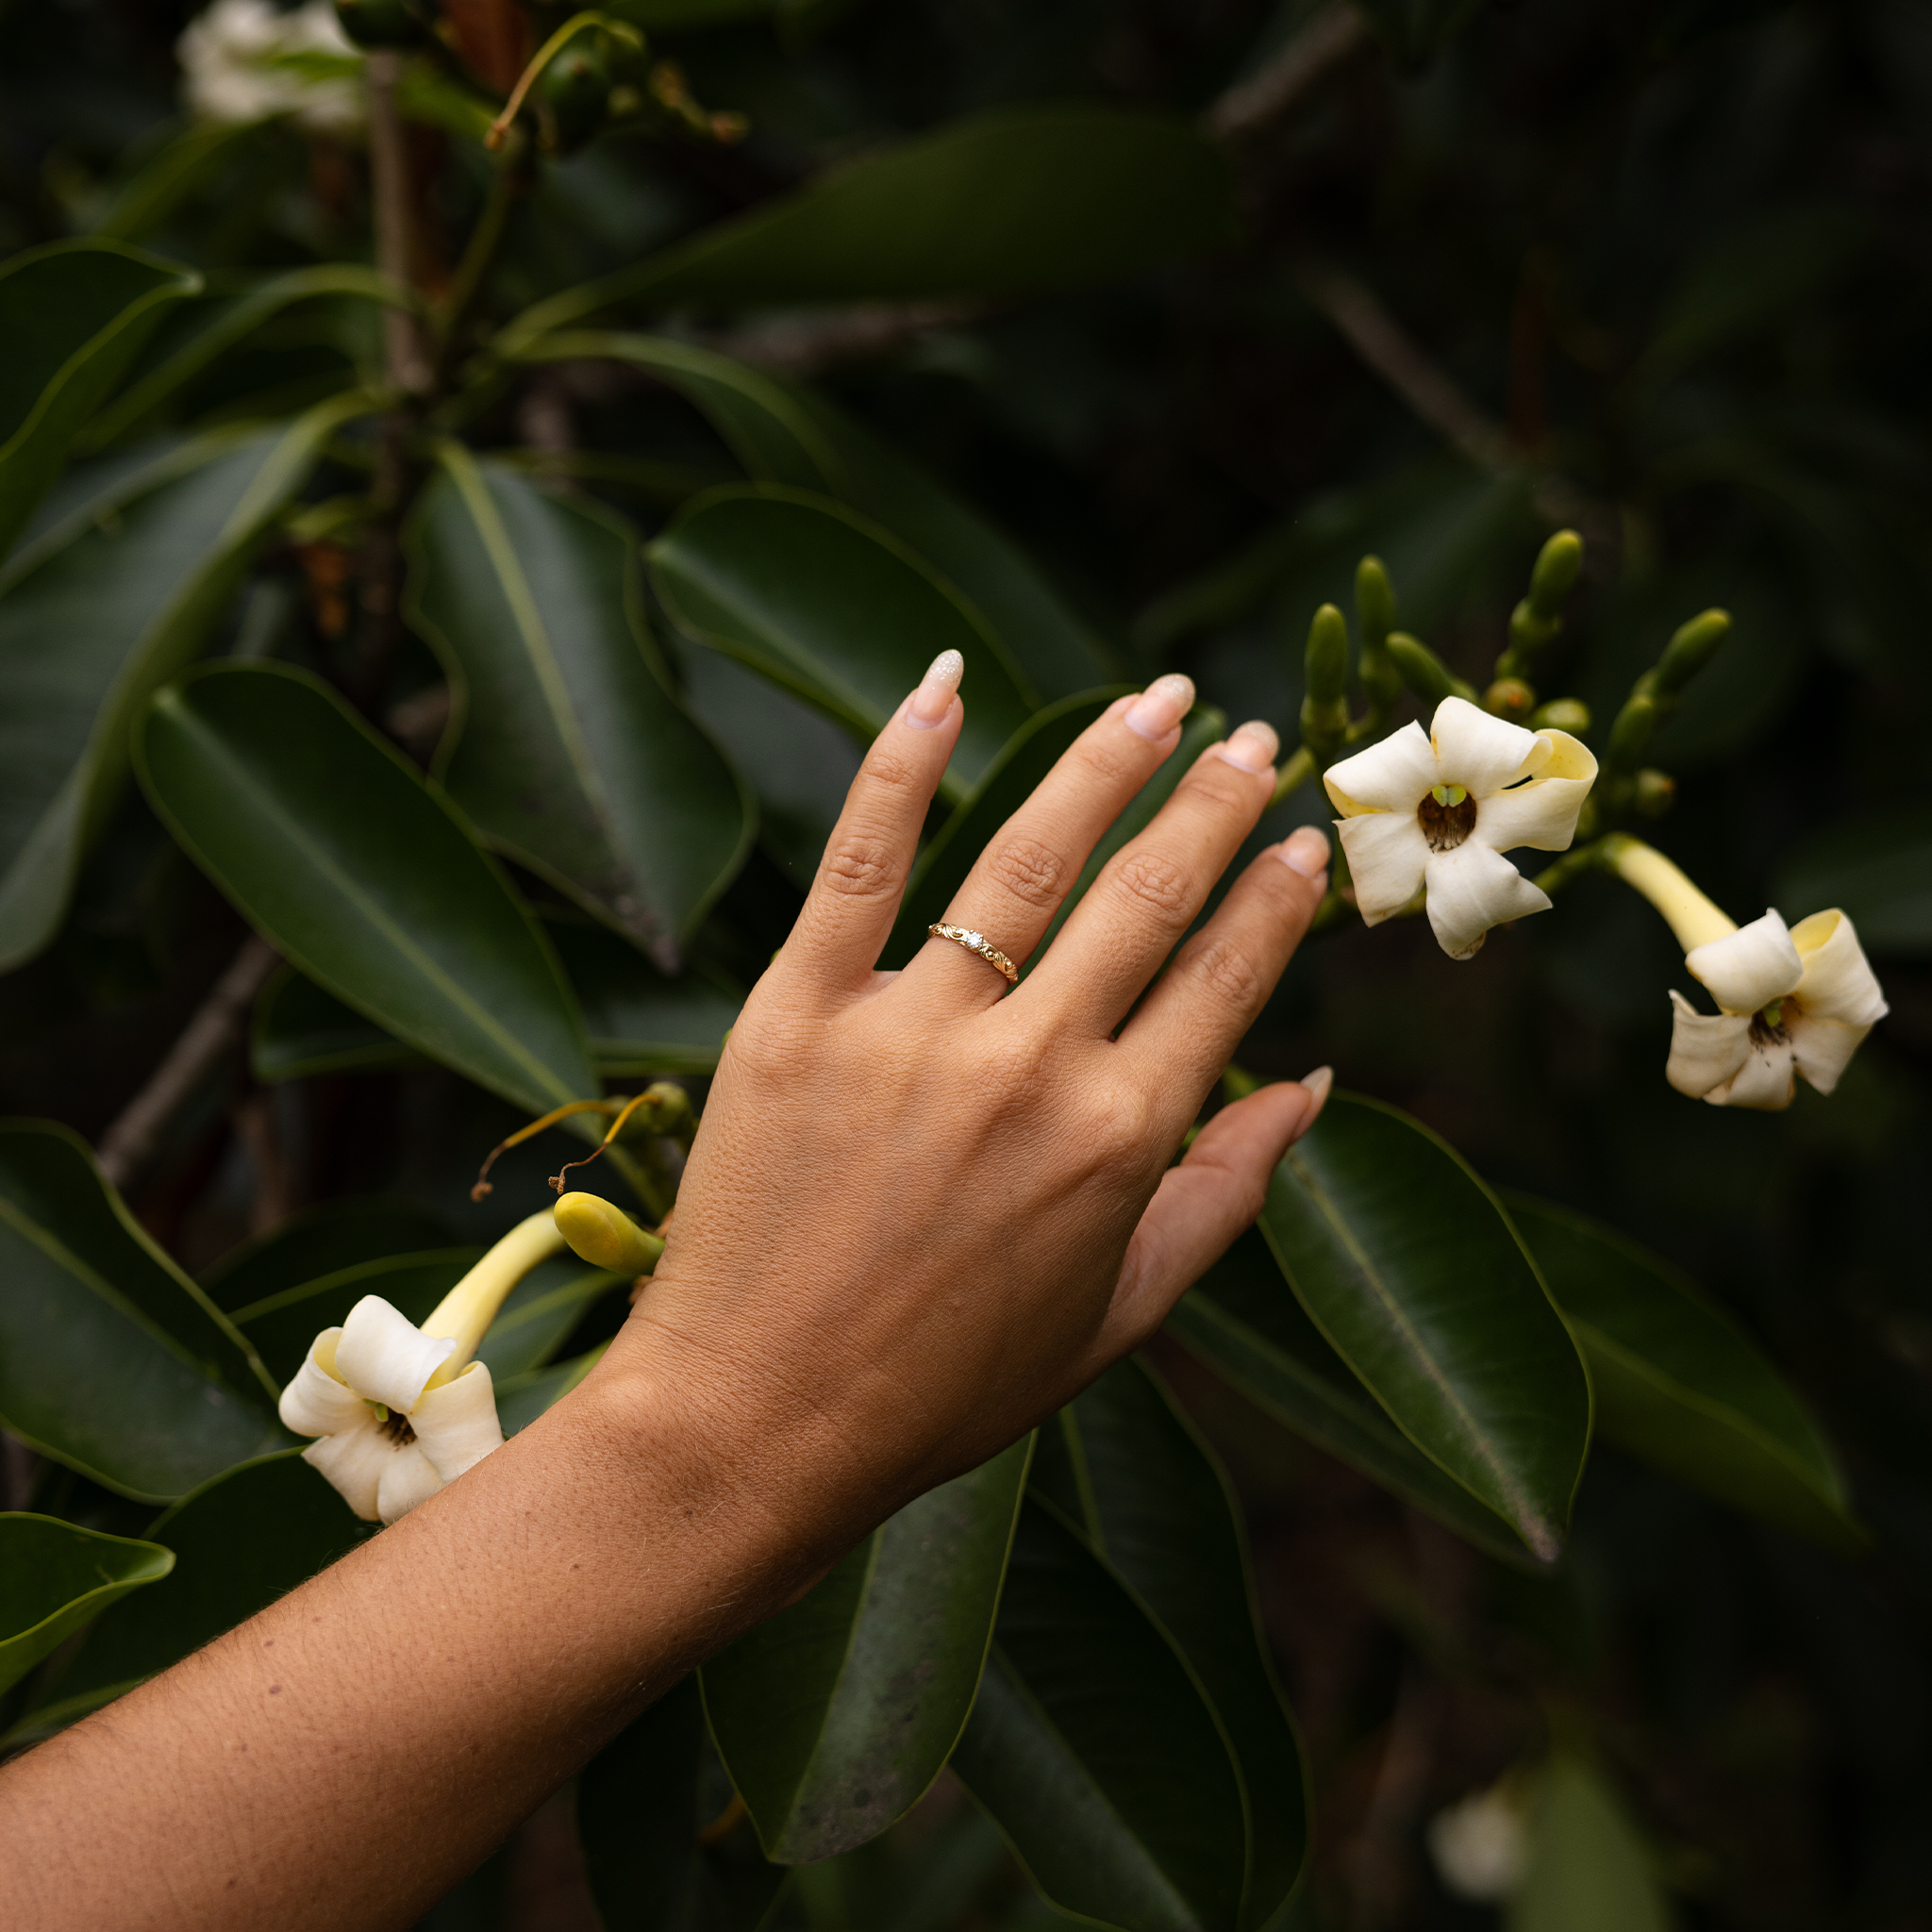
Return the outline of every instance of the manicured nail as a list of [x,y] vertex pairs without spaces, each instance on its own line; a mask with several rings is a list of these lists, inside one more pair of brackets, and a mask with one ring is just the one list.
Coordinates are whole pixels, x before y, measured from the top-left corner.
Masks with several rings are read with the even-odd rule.
[[1299,1082],[1312,1097],[1294,1133],[1294,1140],[1299,1141],[1312,1128],[1324,1108],[1333,1083],[1333,1069],[1326,1064],[1305,1075]]
[[1217,749],[1224,759],[1242,771],[1257,774],[1272,768],[1279,748],[1278,735],[1271,725],[1262,721],[1252,721],[1241,725]]
[[1296,829],[1283,844],[1276,848],[1277,855],[1291,869],[1307,877],[1313,878],[1320,875],[1328,866],[1331,849],[1326,835],[1316,826],[1305,825]]
[[913,728],[927,729],[938,725],[948,714],[963,675],[964,664],[960,651],[950,649],[937,657],[908,701],[904,721]]
[[1123,715],[1125,724],[1142,738],[1157,742],[1168,737],[1191,708],[1194,698],[1194,687],[1191,678],[1179,674],[1168,674],[1153,681]]

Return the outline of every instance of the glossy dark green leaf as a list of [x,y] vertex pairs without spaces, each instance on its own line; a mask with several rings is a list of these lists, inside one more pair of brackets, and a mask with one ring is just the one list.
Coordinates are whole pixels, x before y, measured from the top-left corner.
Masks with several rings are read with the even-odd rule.
[[592,1758],[576,1782],[576,1819],[587,1875],[606,1932],[758,1932],[777,1899],[791,1870],[764,1860],[748,1820],[712,1839],[708,1828],[721,1822],[733,1801],[732,1787],[708,1740],[697,1678],[693,1674],[678,1683]]
[[666,338],[623,333],[573,332],[543,338],[525,353],[532,360],[608,358],[649,370],[677,390],[707,415],[754,479],[832,494],[894,534],[969,600],[991,625],[1035,689],[1050,698],[1069,696],[1105,683],[1118,674],[1109,657],[1015,541],[924,470],[878,440],[809,385],[744,366],[716,353]]
[[30,1719],[45,1724],[79,1715],[158,1673],[261,1609],[355,1547],[374,1529],[357,1519],[326,1480],[291,1450],[233,1469],[195,1491],[157,1521],[147,1534],[176,1557],[171,1575],[99,1618],[70,1665],[47,1687]]
[[949,818],[922,855],[911,878],[880,965],[890,969],[905,965],[926,941],[928,925],[941,920],[972,866],[1003,824],[1023,805],[1074,740],[1105,711],[1121,691],[1113,688],[1057,702],[1027,720]]
[[824,498],[770,486],[716,490],[688,505],[649,548],[654,587],[679,628],[693,641],[730,654],[808,699],[869,741],[891,719],[941,650],[958,648],[965,658],[966,720],[944,789],[957,798],[982,774],[1032,708],[983,619],[886,531]]
[[319,263],[271,277],[244,293],[196,303],[185,313],[193,325],[183,331],[172,325],[158,347],[160,355],[86,426],[77,446],[84,449],[101,448],[130,433],[180,389],[283,311],[300,303],[335,297],[407,306],[409,297],[375,270],[354,262]]
[[491,841],[675,969],[682,942],[742,860],[753,832],[750,804],[722,754],[667,690],[645,637],[632,533],[596,505],[557,497],[502,467],[481,465],[452,442],[412,524],[409,616],[443,657],[457,704],[435,766],[454,800]]
[[155,689],[196,654],[227,602],[253,546],[307,477],[326,435],[351,409],[339,403],[314,411],[284,428],[226,433],[178,454],[157,471],[113,472],[133,494],[92,496],[21,549],[0,575],[0,676],[9,699],[0,709],[0,850],[10,854],[0,875],[0,969],[18,964],[50,941],[65,909],[81,857],[117,798],[126,773],[128,730]]
[[0,338],[8,346],[0,367],[0,558],[9,550],[36,504],[63,464],[75,436],[107,399],[168,307],[197,291],[201,278],[191,271],[108,240],[61,242],[18,255],[0,266]]
[[171,1552],[155,1544],[96,1532],[49,1517],[27,1513],[0,1513],[0,1691],[9,1688],[62,1642],[122,1596],[166,1576],[175,1561]]
[[142,779],[151,800],[184,847],[258,927],[304,973],[401,1040],[533,1113],[597,1091],[579,1013],[539,926],[443,797],[316,679],[277,666],[211,666],[159,695],[137,740]]
[[1655,1859],[1614,1790],[1596,1767],[1568,1754],[1558,1757],[1539,1778],[1527,1826],[1528,1855],[1522,1879],[1503,1915],[1507,1932],[1669,1932],[1675,1920],[1658,1879]]
[[580,1004],[597,1067],[607,1076],[710,1073],[715,1069],[724,1039],[743,1005],[743,992],[702,967],[690,965],[676,977],[668,977],[606,929],[550,921],[546,927]]
[[1250,1230],[1169,1314],[1166,1330],[1267,1413],[1448,1526],[1478,1548],[1511,1563],[1527,1564],[1530,1555],[1510,1525],[1452,1479],[1403,1435],[1322,1335],[1296,1300],[1262,1235]]
[[1922,958],[1932,952],[1932,816],[1893,813],[1833,824],[1807,838],[1780,867],[1774,893],[1776,904],[1792,923],[1818,910],[1836,907],[1851,918],[1863,949],[1876,956]]
[[1128,1932],[1233,1932],[1240,1925],[1246,1868],[1244,1798],[1224,1733],[1183,1656],[1112,1571],[1046,1506],[1030,1498],[1022,1510],[992,1652],[973,1715],[952,1767],[1004,1833],[1038,1889],[1058,1907]]
[[974,1471],[931,1491],[887,1521],[800,1602],[747,1634],[702,1667],[701,1678],[713,1737],[770,1857],[784,1864],[811,1862],[865,1842],[911,1808],[943,1766],[967,1721],[985,1659],[1031,1445],[1029,1437]]
[[201,1286],[217,1307],[231,1312],[344,1268],[391,1256],[456,1246],[454,1237],[441,1217],[406,1201],[375,1197],[334,1202],[291,1218],[268,1233],[240,1244],[200,1274]]
[[1274,1175],[1259,1224],[1298,1297],[1326,1339],[1416,1446],[1515,1529],[1534,1554],[1548,1560],[1558,1553],[1590,1439],[1590,1388],[1574,1343],[1524,1247],[1490,1191],[1444,1141],[1400,1111],[1356,1096],[1336,1095],[1315,1128],[1290,1152]]
[[259,1081],[275,1083],[319,1074],[378,1071],[423,1064],[423,1056],[287,964],[274,973],[257,999],[251,1019],[250,1054],[252,1072]]
[[252,149],[258,150],[275,137],[274,125],[260,121],[195,120],[143,158],[134,172],[121,184],[96,232],[128,242],[155,230],[214,175]]
[[503,1382],[497,1390],[499,1421],[507,1438],[534,1422],[578,1385],[603,1357],[608,1341],[568,1359],[525,1372]]
[[615,1291],[628,1292],[634,1277],[589,1267],[569,1252],[541,1263],[527,1274],[508,1297],[477,1351],[499,1386],[550,1368],[552,1359],[593,1304]]
[[212,1303],[147,1237],[100,1174],[88,1149],[71,1130],[49,1122],[0,1123],[0,1423],[42,1454],[124,1494],[156,1502],[172,1501],[218,1473],[288,1441],[274,1418],[272,1386],[253,1352]]
[[1162,259],[1230,247],[1241,238],[1227,160],[1214,144],[1179,118],[1141,110],[1081,105],[1008,108],[960,121],[913,142],[838,166],[798,191],[708,228],[640,265],[540,304],[508,326],[504,344],[514,349],[616,303],[758,303],[1019,294],[1088,286]]
[[1178,1645],[1222,1723],[1247,1796],[1252,1839],[1242,1924],[1258,1927],[1285,1903],[1299,1877],[1307,1844],[1307,1799],[1300,1749],[1260,1634],[1240,1511],[1225,1474],[1152,1372],[1136,1358],[1118,1363],[1041,1430],[1035,1482],[1056,1462],[1065,1496],[1061,1506]]
[[1774,1524],[1838,1548],[1856,1550],[1863,1545],[1834,1456],[1799,1399],[1774,1367],[1730,1321],[1667,1265],[1607,1228],[1548,1204],[1511,1194],[1507,1208],[1578,1341],[1591,1375],[1597,1435],[1665,1473]]

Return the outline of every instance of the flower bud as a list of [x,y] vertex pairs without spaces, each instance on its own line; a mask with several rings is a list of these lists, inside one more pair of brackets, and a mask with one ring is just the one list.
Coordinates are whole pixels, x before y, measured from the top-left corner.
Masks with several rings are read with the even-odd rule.
[[1535,703],[1534,690],[1519,677],[1504,676],[1494,680],[1483,695],[1483,708],[1494,715],[1513,723],[1522,721],[1531,710]]
[[1633,808],[1641,818],[1658,819],[1670,810],[1674,802],[1677,783],[1669,774],[1656,768],[1644,768],[1635,773],[1632,798]]
[[1536,709],[1525,723],[1533,730],[1556,729],[1578,737],[1586,736],[1591,728],[1592,715],[1588,705],[1576,698],[1559,698],[1549,701]]
[[1658,719],[1658,708],[1655,697],[1641,691],[1629,699],[1620,711],[1612,726],[1608,748],[1608,762],[1611,766],[1625,769],[1635,764],[1648,744]]
[[689,1140],[693,1124],[693,1114],[689,1095],[682,1087],[671,1080],[658,1080],[645,1089],[638,1106],[625,1122],[618,1138],[621,1141],[669,1136]]
[[1324,760],[1338,751],[1347,728],[1346,685],[1348,663],[1348,637],[1345,620],[1337,606],[1325,603],[1318,608],[1311,623],[1305,656],[1305,693],[1300,719],[1303,742],[1317,758]]
[[1655,670],[1655,687],[1658,694],[1674,698],[1695,674],[1707,662],[1730,631],[1732,621],[1727,611],[1714,608],[1685,623],[1671,638]]
[[568,153],[579,147],[602,127],[608,107],[610,80],[607,57],[596,33],[582,33],[550,62],[538,84],[538,96],[546,146],[558,153]]
[[1583,552],[1582,540],[1576,531],[1565,529],[1553,535],[1545,543],[1533,569],[1528,601],[1539,617],[1547,621],[1558,619],[1562,603],[1574,589],[1580,573]]
[[653,1272],[665,1245],[662,1239],[646,1231],[614,1204],[584,1191],[562,1194],[553,1208],[557,1228],[573,1252],[591,1264],[624,1275],[640,1275]]
[[1431,709],[1448,696],[1457,695],[1474,703],[1476,695],[1473,686],[1455,676],[1421,641],[1404,632],[1392,632],[1386,641],[1386,649],[1405,685]]
[[1360,558],[1356,575],[1356,607],[1357,625],[1364,650],[1380,648],[1394,626],[1396,608],[1394,592],[1385,566],[1379,558],[1370,555]]

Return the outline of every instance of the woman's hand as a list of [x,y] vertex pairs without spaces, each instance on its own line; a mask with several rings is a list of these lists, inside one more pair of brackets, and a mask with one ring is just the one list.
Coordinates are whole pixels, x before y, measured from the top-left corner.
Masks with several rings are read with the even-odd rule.
[[[932,938],[902,974],[873,971],[897,914],[922,825],[962,723],[958,654],[946,653],[870,750],[800,919],[732,1031],[682,1186],[670,1248],[603,1375],[631,1377],[645,1403],[689,1415],[826,1560],[901,1502],[998,1451],[1144,1339],[1258,1209],[1272,1167],[1318,1111],[1327,1080],[1266,1088],[1218,1113],[1176,1167],[1170,1164],[1210,1087],[1274,987],[1325,889],[1326,839],[1310,827],[1261,855],[1160,974],[1272,795],[1275,733],[1253,723],[1202,755],[1152,824],[1109,861],[1032,973],[1011,992],[999,970],[957,942]],[[1100,837],[1176,745],[1192,686],[1175,675],[1116,704],[1080,738],[982,855],[945,916],[1026,965]]]

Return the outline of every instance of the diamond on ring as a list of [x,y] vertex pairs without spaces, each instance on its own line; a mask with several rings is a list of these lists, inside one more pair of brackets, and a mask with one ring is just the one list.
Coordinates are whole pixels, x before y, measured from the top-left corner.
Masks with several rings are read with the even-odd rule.
[[977,955],[1001,973],[1010,987],[1017,985],[1018,970],[1006,954],[991,944],[981,932],[938,922],[928,927],[928,935],[948,940]]

